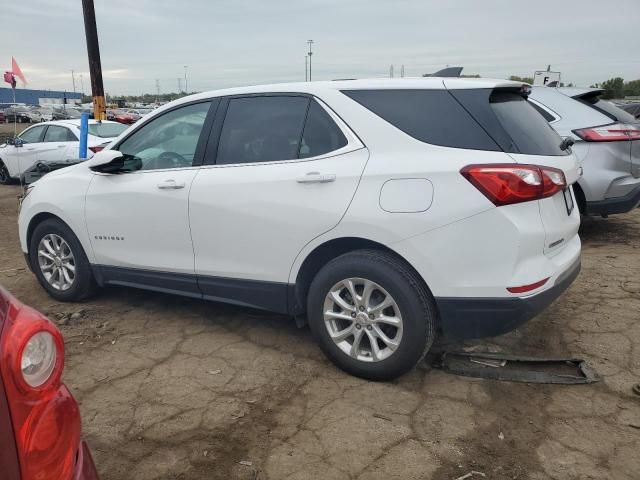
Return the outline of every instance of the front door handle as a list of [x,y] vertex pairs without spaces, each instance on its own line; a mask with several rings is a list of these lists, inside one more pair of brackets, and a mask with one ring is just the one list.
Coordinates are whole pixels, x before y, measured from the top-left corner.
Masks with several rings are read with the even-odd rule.
[[158,184],[157,187],[160,189],[166,190],[173,189],[181,189],[185,187],[185,183],[181,182],[179,183],[172,179],[168,180],[166,180]]
[[321,174],[318,172],[310,172],[303,176],[297,178],[296,182],[305,184],[314,183],[327,183],[335,181],[337,175],[333,174]]

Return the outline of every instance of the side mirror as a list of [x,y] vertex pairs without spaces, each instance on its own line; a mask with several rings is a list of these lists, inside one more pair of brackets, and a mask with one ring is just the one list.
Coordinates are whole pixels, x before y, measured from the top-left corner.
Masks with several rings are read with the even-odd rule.
[[114,150],[104,150],[97,153],[91,158],[87,162],[88,167],[93,170],[98,171],[102,171],[101,167],[106,166],[123,159],[123,155],[121,152]]
[[17,137],[13,139],[11,140],[13,140],[12,144],[16,147],[23,147],[24,143],[23,140]]

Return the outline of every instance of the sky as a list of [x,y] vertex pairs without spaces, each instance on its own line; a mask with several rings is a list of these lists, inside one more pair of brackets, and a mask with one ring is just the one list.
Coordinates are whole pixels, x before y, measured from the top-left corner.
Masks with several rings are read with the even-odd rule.
[[[155,93],[158,82],[161,94],[178,91],[178,77],[184,83],[185,65],[189,91],[202,91],[235,86],[305,80],[306,41],[313,38],[312,79],[388,77],[391,64],[397,77],[403,64],[406,76],[418,76],[449,66],[465,66],[464,73],[504,79],[512,75],[528,76],[549,66],[562,73],[562,81],[584,86],[618,76],[628,80],[640,78],[640,0],[618,0],[612,3],[593,0],[518,1],[506,0],[94,0],[95,4],[105,91],[111,95]],[[2,7],[2,39],[0,43],[0,69],[9,69],[13,55],[21,67],[30,88],[73,90],[71,70],[75,71],[76,90],[91,93],[81,0],[7,0]]]

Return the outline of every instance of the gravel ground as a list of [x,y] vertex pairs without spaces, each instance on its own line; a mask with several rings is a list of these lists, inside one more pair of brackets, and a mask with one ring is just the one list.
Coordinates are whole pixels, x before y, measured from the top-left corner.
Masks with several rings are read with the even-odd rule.
[[393,383],[372,383],[353,378],[337,370],[322,355],[306,329],[299,329],[287,318],[245,309],[120,288],[109,288],[85,304],[59,304],[47,296],[25,266],[18,242],[16,219],[18,186],[0,187],[0,282],[22,300],[55,319],[64,335],[67,349],[65,379],[81,404],[84,434],[91,446],[102,480],[174,478],[187,479],[455,479],[475,470],[474,479],[635,479],[640,478],[640,397],[631,391],[640,377],[640,211],[607,219],[585,219],[582,229],[584,248],[582,273],[572,287],[543,314],[518,331],[490,341],[474,342],[506,352],[544,356],[559,355],[586,358],[603,378],[598,384],[573,386],[531,385],[463,378],[433,370],[427,363]]

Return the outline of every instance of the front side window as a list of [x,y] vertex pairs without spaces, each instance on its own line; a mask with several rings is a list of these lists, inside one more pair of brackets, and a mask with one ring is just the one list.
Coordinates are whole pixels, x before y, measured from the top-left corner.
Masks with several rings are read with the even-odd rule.
[[200,136],[211,102],[204,102],[178,108],[162,115],[150,121],[121,142],[117,149],[125,155],[125,171],[142,170],[151,170],[188,167],[192,165]]
[[259,96],[253,97],[232,98],[229,102],[220,138],[217,159],[217,164],[237,164],[289,160],[298,158],[302,133],[309,102],[308,98],[300,96]]
[[42,141],[42,137],[45,127],[46,126],[36,126],[26,130],[17,136],[25,143],[37,143]]
[[74,134],[68,129],[60,126],[50,125],[45,133],[44,142],[59,142],[78,141]]

